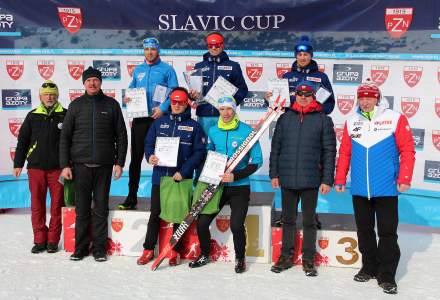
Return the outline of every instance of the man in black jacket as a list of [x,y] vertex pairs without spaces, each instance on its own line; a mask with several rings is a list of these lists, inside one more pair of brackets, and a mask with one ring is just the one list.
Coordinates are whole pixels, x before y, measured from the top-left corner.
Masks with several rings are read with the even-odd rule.
[[[14,162],[13,176],[20,177],[26,158],[27,162],[29,185],[31,196],[31,217],[34,236],[34,245],[31,251],[33,253],[39,253],[47,250],[48,253],[53,253],[57,251],[61,233],[62,226],[61,219],[61,210],[63,203],[63,187],[58,181],[61,171],[59,164],[59,143],[61,128],[66,111],[58,101],[58,88],[55,83],[50,80],[46,80],[42,85],[39,91],[41,104],[36,108],[30,111],[27,115],[20,129],[19,133]],[[49,226],[46,226],[46,197],[48,187],[51,195],[50,212],[51,216]]]
[[[109,211],[108,204],[110,186],[113,169],[113,178],[116,180],[120,178],[125,161],[127,149],[127,133],[121,109],[119,103],[114,99],[104,95],[101,89],[102,79],[100,70],[89,67],[82,75],[83,82],[86,90],[85,94],[71,102],[63,124],[60,143],[60,165],[63,169],[61,175],[67,179],[73,179],[72,166],[74,171],[76,212],[75,241],[75,252],[71,255],[70,260],[80,260],[89,254],[89,234],[88,229],[92,214],[92,225],[93,255],[96,261],[106,261],[106,242],[108,234],[107,230],[108,226],[107,219]],[[94,204],[91,211],[92,195]]]
[[292,105],[278,120],[272,140],[270,158],[269,175],[271,179],[273,188],[281,187],[282,201],[282,245],[281,256],[271,270],[278,273],[291,267],[293,263],[293,255],[296,227],[296,220],[298,203],[301,198],[301,203],[303,222],[303,237],[302,258],[303,270],[307,276],[316,276],[317,272],[314,266],[314,258],[316,251],[316,212],[318,193],[327,194],[330,190],[333,183],[333,176],[335,167],[336,145],[336,139],[332,120],[321,111],[321,106],[316,100],[314,87],[308,80],[298,84],[295,91],[296,100]]

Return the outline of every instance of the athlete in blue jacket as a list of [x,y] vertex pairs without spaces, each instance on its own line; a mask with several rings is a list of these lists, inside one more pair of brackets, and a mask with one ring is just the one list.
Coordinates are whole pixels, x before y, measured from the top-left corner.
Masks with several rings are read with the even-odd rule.
[[316,88],[322,87],[332,93],[322,105],[322,110],[325,114],[329,114],[333,111],[335,104],[335,100],[332,87],[327,75],[319,70],[316,61],[312,59],[313,55],[313,49],[308,37],[307,36],[303,36],[295,47],[295,54],[296,60],[292,65],[291,71],[284,74],[282,77],[288,79],[291,102],[293,104],[296,100],[295,95],[295,90],[298,83],[306,81],[313,82]]
[[[208,50],[203,56],[203,61],[196,64],[194,69],[201,70],[203,78],[203,87],[202,96],[206,95],[219,76],[223,77],[239,89],[233,96],[239,105],[246,96],[248,92],[248,88],[243,75],[240,65],[236,62],[230,60],[224,49],[224,36],[217,32],[211,32],[206,38],[206,42]],[[219,113],[217,109],[211,105],[206,103],[197,106],[196,113],[199,121],[206,133],[208,133],[210,127],[216,125],[218,119]],[[193,99],[199,98],[201,96],[195,91],[190,89],[190,94]]]
[[[246,235],[244,224],[248,209],[250,198],[250,183],[249,176],[257,170],[262,165],[263,159],[260,144],[257,142],[243,159],[232,173],[225,173],[222,178],[224,186],[223,192],[219,204],[220,211],[226,203],[230,203],[231,211],[230,224],[233,235],[235,254],[236,259],[235,270],[236,273],[241,273],[246,270],[245,257]],[[218,100],[220,115],[217,126],[213,127],[209,130],[209,138],[208,149],[225,154],[230,158],[233,154],[251,132],[252,128],[240,121],[235,113],[236,105],[235,101],[233,97],[225,97]],[[188,265],[192,268],[200,267],[209,263],[210,244],[211,238],[209,228],[210,224],[218,213],[213,214],[200,214],[198,218],[197,225],[198,237],[200,242],[201,254],[197,259]]]
[[[170,102],[168,97],[161,103],[153,101],[154,92],[157,86],[163,86],[172,89],[178,86],[176,74],[172,66],[166,63],[161,61],[159,54],[160,48],[158,40],[154,38],[146,38],[143,42],[145,61],[134,69],[132,82],[130,83],[129,88],[145,88],[147,95],[146,103],[148,106],[148,110],[150,117],[141,117],[133,119],[131,130],[131,160],[129,168],[129,192],[127,197],[124,202],[117,207],[120,209],[136,209],[137,203],[137,195],[140,178],[141,168],[141,164],[144,153],[144,140],[148,130],[153,121],[161,116],[168,111]],[[128,103],[131,99],[125,97],[124,102]]]
[[[206,137],[200,125],[195,121],[191,119],[191,111],[188,105],[189,95],[185,89],[178,87],[173,90],[170,95],[171,103],[171,114],[164,115],[153,123],[148,132],[145,142],[145,156],[149,164],[154,165],[153,169],[151,195],[151,207],[148,227],[144,244],[144,250],[142,256],[138,259],[137,263],[141,265],[146,264],[154,257],[154,250],[158,236],[160,225],[160,178],[163,176],[172,176],[175,181],[180,181],[183,179],[192,179],[194,171],[202,162],[205,158],[206,152]],[[158,166],[159,160],[155,154],[156,139],[159,137],[180,137],[177,161],[177,167],[166,167]],[[170,265],[177,265],[177,253],[173,252],[170,261]],[[175,230],[179,224],[175,224]]]

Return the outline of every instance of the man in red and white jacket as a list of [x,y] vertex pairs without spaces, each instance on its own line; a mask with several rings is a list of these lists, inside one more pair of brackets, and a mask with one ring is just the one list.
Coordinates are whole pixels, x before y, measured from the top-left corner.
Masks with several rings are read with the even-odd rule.
[[[346,121],[341,144],[339,150],[339,156],[334,184],[337,192],[345,192],[346,177],[351,164],[351,190],[356,221],[359,246],[362,257],[362,268],[354,277],[355,281],[364,282],[376,277],[379,284],[383,289],[385,293],[397,293],[397,286],[395,280],[396,271],[400,257],[400,250],[397,242],[398,210],[398,194],[404,192],[410,188],[415,159],[414,143],[411,129],[405,116],[390,109],[380,103],[381,93],[377,86],[368,82],[360,85],[357,91],[359,106],[355,115]],[[379,237],[379,243],[376,242],[375,223],[376,217]]]

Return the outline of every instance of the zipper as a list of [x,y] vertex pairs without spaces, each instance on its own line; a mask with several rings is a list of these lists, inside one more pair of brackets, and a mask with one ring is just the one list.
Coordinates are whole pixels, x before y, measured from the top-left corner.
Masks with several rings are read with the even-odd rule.
[[[216,80],[215,76],[216,74],[216,63],[214,59],[213,64],[214,64],[213,75],[213,79],[212,84],[213,86]],[[214,114],[214,108],[211,104],[211,116],[215,115]]]
[[295,180],[297,184],[298,178],[298,169],[299,151],[300,143],[301,139],[302,129],[302,120],[299,125],[299,132],[297,136],[298,136],[297,141],[296,153],[295,166]]
[[[177,123],[177,117],[175,117],[174,120],[174,124],[172,134],[171,138],[172,137],[174,137],[176,125]],[[166,170],[166,176],[170,176],[169,173],[169,167],[167,167]]]
[[[148,99],[152,99],[153,94],[149,97],[148,93],[151,93],[150,88],[150,73],[152,66],[148,66],[148,64],[147,63],[148,69],[148,74],[146,79],[147,97],[147,102],[148,114],[151,114],[152,112],[152,106],[151,108]],[[153,102],[151,100],[151,107]]]
[[96,111],[95,104],[95,100],[92,96],[91,100],[92,98],[92,162],[95,163],[95,119]]
[[367,147],[366,158],[366,178],[367,184],[366,182],[367,186],[367,195],[369,200],[371,199],[370,195],[370,191],[369,176],[369,167],[368,169],[369,161],[369,150]]

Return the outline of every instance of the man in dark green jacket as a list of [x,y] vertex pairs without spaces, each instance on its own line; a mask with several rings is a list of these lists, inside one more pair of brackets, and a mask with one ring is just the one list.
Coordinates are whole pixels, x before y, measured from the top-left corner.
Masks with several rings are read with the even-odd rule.
[[[61,210],[63,202],[63,187],[58,181],[61,172],[59,164],[59,139],[63,121],[66,111],[58,101],[58,97],[59,93],[56,84],[47,79],[42,85],[39,91],[40,105],[28,113],[21,127],[19,132],[14,163],[13,176],[20,177],[26,158],[27,162],[29,185],[31,196],[31,217],[34,236],[34,245],[31,251],[33,253],[39,253],[45,251],[52,253],[57,252],[62,227],[61,218]],[[51,195],[51,204],[50,208],[51,218],[48,226],[46,226],[46,196],[48,187]]]

